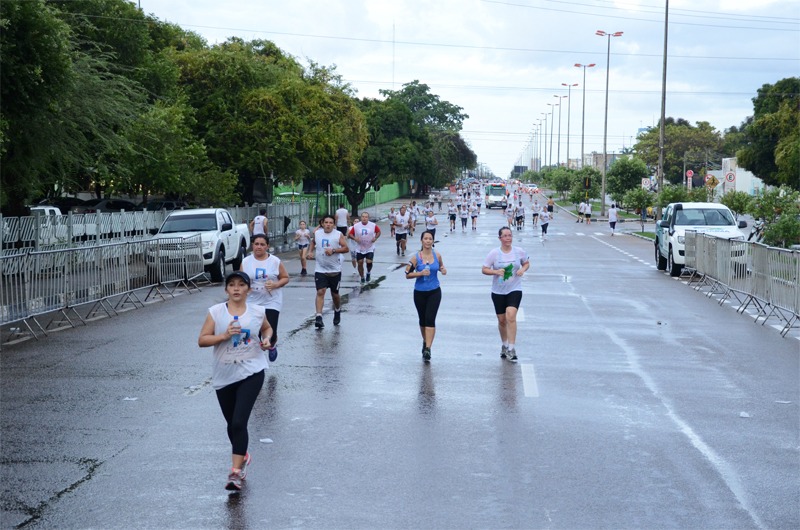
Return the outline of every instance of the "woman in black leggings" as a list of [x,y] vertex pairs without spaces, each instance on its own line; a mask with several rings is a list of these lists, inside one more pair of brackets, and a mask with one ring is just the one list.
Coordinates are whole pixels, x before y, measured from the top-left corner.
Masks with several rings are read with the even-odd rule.
[[422,353],[424,362],[429,362],[431,357],[431,348],[435,333],[435,320],[441,300],[441,292],[438,273],[445,275],[447,272],[440,254],[433,251],[434,236],[432,232],[426,231],[421,234],[422,249],[414,254],[406,267],[406,278],[415,280],[414,301],[418,316],[420,329],[423,340]]
[[265,378],[264,370],[269,366],[263,352],[270,347],[272,329],[261,306],[246,304],[251,282],[249,275],[242,271],[235,271],[226,276],[225,285],[228,301],[210,307],[197,342],[202,347],[213,347],[212,386],[216,392],[220,407],[227,423],[227,431],[232,449],[232,467],[225,485],[226,490],[237,491],[241,489],[251,458],[247,450],[249,440],[247,426],[250,415]]

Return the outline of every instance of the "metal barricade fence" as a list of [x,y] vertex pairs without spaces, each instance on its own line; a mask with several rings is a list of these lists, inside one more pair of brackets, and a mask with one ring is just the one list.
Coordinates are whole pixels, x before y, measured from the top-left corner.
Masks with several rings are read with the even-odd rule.
[[188,281],[195,279],[204,273],[202,250],[202,241],[200,233],[186,238],[176,237],[148,241],[145,247],[146,264],[149,278],[155,283],[163,284]]
[[771,307],[770,311],[765,317],[764,322],[774,315],[778,317],[786,323],[781,332],[783,336],[797,319],[800,312],[797,302],[798,298],[798,281],[800,281],[800,252],[784,249],[771,249],[768,259],[769,267],[769,281],[770,285],[768,301]]
[[694,271],[689,283],[698,276],[699,280],[695,289],[699,290],[705,286],[712,286],[707,295],[722,294],[720,305],[730,298],[735,298],[739,305],[736,310],[743,314],[751,305],[756,309],[755,322],[763,318],[762,325],[772,317],[777,317],[784,323],[780,331],[783,337],[800,322],[800,251],[767,247],[762,244],[739,240],[728,240],[686,231],[686,268]]
[[[47,329],[38,323],[37,317],[46,313],[59,312],[70,325],[74,325],[70,313],[83,321],[101,311],[110,316],[121,306],[138,298],[133,294],[135,290],[150,288],[150,293],[160,285],[179,282],[187,287],[194,286],[193,281],[204,274],[201,235],[171,240],[152,240],[93,245],[57,250],[37,251],[22,249],[5,250],[0,257],[0,325],[22,322],[35,338],[36,334],[30,323],[36,325],[41,332],[46,334]],[[159,268],[149,268],[148,256],[171,258],[167,262],[157,261]],[[88,316],[81,316],[74,308],[93,303]],[[118,300],[116,306],[111,306],[110,299]],[[180,256],[176,262],[171,259]]]
[[698,267],[702,267],[702,263],[698,263],[698,253],[702,253],[703,249],[697,247],[703,245],[704,241],[700,238],[697,237],[697,233],[688,229],[685,233],[685,267],[689,269],[697,270],[702,273],[706,272]]
[[2,288],[0,292],[0,324],[19,321],[29,317],[27,304],[30,282],[29,277],[33,264],[27,252],[13,251],[13,253],[4,253],[0,258],[0,280]]

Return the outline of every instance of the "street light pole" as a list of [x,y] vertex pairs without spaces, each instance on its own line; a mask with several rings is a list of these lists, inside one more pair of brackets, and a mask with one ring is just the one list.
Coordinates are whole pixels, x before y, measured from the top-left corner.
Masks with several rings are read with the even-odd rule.
[[568,113],[567,136],[567,148],[566,167],[569,168],[569,159],[570,134],[571,112],[571,97],[570,99],[571,91],[571,87],[579,85],[576,83],[572,84],[562,83],[562,86],[568,86]]
[[543,149],[542,153],[543,163],[543,167],[546,167],[546,163],[544,162],[544,158],[547,152],[547,137],[546,133],[547,129],[547,113],[541,113],[544,117],[544,130],[545,134],[543,136]]
[[605,213],[606,178],[607,168],[607,134],[608,112],[609,75],[610,67],[610,41],[611,37],[618,37],[622,36],[623,32],[619,32],[609,33],[601,30],[597,30],[595,35],[602,36],[606,36],[608,44],[607,47],[607,74],[606,79],[605,102],[604,134],[603,145],[603,158],[602,169],[601,192],[601,210],[600,215],[604,217]]
[[566,96],[553,95],[559,99],[559,125],[558,130],[557,153],[557,167],[560,167],[560,142],[561,130],[560,132],[561,126],[561,114],[562,106],[560,103],[562,98],[568,98]]
[[584,144],[585,122],[585,98],[586,76],[586,68],[590,68],[596,66],[594,63],[588,64],[589,65],[577,63],[573,66],[583,68],[583,86],[582,93],[583,91],[582,120],[581,143],[581,157],[580,168],[582,169],[584,165],[585,154],[584,153]]
[[550,147],[548,159],[549,161],[549,166],[552,166],[552,158],[553,136],[554,115],[555,107],[559,105],[557,104],[548,103],[547,105],[551,107],[550,116],[551,114],[550,127]]

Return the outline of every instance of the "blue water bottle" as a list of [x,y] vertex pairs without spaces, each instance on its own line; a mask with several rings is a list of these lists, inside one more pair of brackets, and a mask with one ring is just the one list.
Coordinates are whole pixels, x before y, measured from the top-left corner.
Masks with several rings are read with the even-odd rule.
[[241,334],[240,333],[241,329],[241,325],[239,322],[239,318],[237,314],[235,317],[234,315],[234,327],[237,328],[237,332],[233,335],[232,340],[233,338],[233,347],[237,347],[240,341]]

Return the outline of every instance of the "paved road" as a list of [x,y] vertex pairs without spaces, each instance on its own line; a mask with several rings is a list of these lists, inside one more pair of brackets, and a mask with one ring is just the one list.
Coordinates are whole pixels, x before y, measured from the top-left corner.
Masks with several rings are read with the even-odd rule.
[[530,227],[514,241],[533,255],[519,320],[518,363],[502,362],[487,278],[480,274],[482,259],[497,242],[500,211],[482,214],[478,231],[448,233],[444,219],[436,247],[448,266],[431,365],[423,365],[411,290],[388,236],[380,241],[372,283],[362,289],[345,263],[345,302],[342,326],[313,329],[313,278],[298,278],[299,264],[292,255],[283,256],[293,280],[286,289],[280,328],[280,356],[270,370],[250,423],[253,464],[244,493],[231,496],[222,489],[230,459],[224,424],[208,382],[210,351],[197,348],[196,338],[207,307],[223,299],[219,285],[51,336],[6,348],[2,354],[2,526],[32,528],[240,528],[287,527],[330,528],[800,528],[799,340],[786,338],[654,269],[651,243],[629,236],[609,236],[605,223],[587,227],[560,213],[551,226],[551,239],[541,244]]

